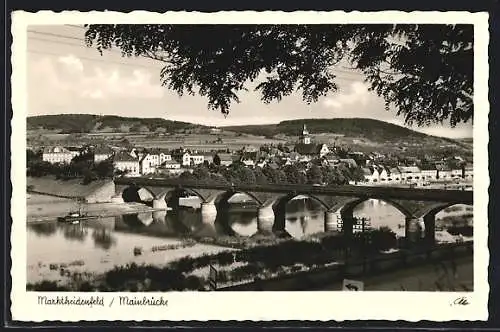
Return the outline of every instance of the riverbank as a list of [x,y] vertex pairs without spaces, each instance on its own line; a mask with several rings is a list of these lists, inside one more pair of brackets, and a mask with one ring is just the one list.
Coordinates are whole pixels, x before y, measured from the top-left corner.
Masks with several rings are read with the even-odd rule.
[[[102,274],[80,273],[68,273],[66,281],[43,278],[38,282],[27,284],[27,290],[50,291],[129,291],[208,290],[209,265],[217,269],[217,285],[219,291],[278,291],[321,290],[325,289],[341,290],[341,283],[344,278],[364,281],[367,286],[364,290],[381,290],[430,291],[473,291],[472,244],[455,244],[380,253],[366,260],[358,258],[346,261],[336,260],[328,263],[324,260],[318,260],[311,256],[311,250],[304,250],[309,253],[291,265],[283,261],[284,255],[275,255],[279,262],[264,261],[270,257],[261,250],[225,251],[214,254],[205,254],[198,257],[184,257],[162,266],[130,264],[115,267]],[[297,245],[304,249],[312,249],[310,244],[300,243],[289,244],[285,250]],[[301,250],[296,253],[305,252]]]
[[[59,217],[67,214],[68,212],[77,208],[75,201],[71,199],[37,194],[29,194],[29,199],[27,199],[27,222],[32,223],[48,221],[52,221]],[[80,206],[89,216],[110,217],[119,215],[161,211],[165,211],[165,209],[154,208],[138,203],[113,203],[85,203]]]

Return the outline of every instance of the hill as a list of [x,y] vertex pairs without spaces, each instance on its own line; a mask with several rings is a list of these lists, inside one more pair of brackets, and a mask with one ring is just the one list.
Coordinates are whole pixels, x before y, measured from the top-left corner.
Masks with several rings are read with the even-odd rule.
[[311,134],[336,134],[348,137],[362,138],[376,142],[392,142],[400,140],[411,141],[418,141],[433,138],[441,142],[439,144],[460,144],[457,142],[448,138],[432,136],[393,124],[378,120],[363,118],[337,118],[333,119],[301,119],[284,121],[277,124],[265,125],[233,126],[223,127],[223,129],[249,134],[261,136],[272,136],[282,134],[289,136],[297,136],[301,133],[304,123]]
[[108,115],[103,116],[86,114],[60,114],[56,115],[51,115],[33,116],[27,118],[27,129],[30,130],[42,129],[59,131],[62,133],[86,133],[104,131],[156,131],[160,129],[168,132],[186,129],[191,129],[203,127],[203,126],[185,122],[167,120],[160,118],[144,118],[124,117]]

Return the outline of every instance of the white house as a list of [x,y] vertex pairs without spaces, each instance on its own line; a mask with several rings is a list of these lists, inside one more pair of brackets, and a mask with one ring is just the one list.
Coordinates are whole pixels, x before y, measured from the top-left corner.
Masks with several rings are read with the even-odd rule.
[[159,166],[159,156],[157,155],[151,155],[147,153],[142,156],[142,157],[139,162],[140,168],[140,172],[142,175],[155,173],[157,166]]
[[182,154],[182,166],[190,166],[191,164],[191,154],[187,151]]
[[179,169],[181,168],[181,164],[178,162],[174,160],[168,160],[163,163],[162,164],[163,168],[168,169]]
[[377,167],[370,167],[368,168],[363,168],[364,177],[367,182],[377,183],[379,180],[380,176],[379,171]]
[[48,147],[44,148],[42,155],[42,160],[53,164],[56,163],[70,163],[74,156],[69,150],[61,146],[56,146],[54,147]]
[[445,164],[441,163],[436,165],[436,169],[438,170],[437,177],[440,180],[448,180],[452,178],[452,170]]
[[267,161],[264,159],[260,160],[259,162],[257,162],[256,166],[262,168],[263,168],[267,165]]
[[255,166],[255,162],[252,160],[243,160],[242,163],[247,167],[253,167]]
[[395,182],[397,182],[396,183],[401,181],[401,173],[397,167],[394,167],[389,169],[390,177],[390,181]]
[[80,155],[81,153],[81,148],[79,147],[67,147],[67,150],[71,153],[72,157],[73,158]]
[[107,146],[103,147],[97,148],[94,150],[94,163],[98,163],[109,159],[113,154],[113,150]]
[[437,178],[437,170],[435,166],[431,167],[422,167],[421,171],[422,179],[426,181],[432,180],[436,180]]
[[203,163],[205,159],[203,154],[193,154],[191,155],[190,156],[190,165],[198,165]]
[[327,145],[325,144],[321,144],[319,148],[319,156],[320,158],[326,156],[330,151]]
[[378,165],[380,166],[377,166],[379,173],[379,181],[383,183],[385,182],[389,182],[389,178],[393,179],[390,177],[390,173],[388,169],[387,170],[384,166]]
[[220,165],[223,166],[229,166],[233,163],[233,159],[231,155],[232,154],[225,153],[219,153],[218,156],[220,160]]
[[139,159],[132,157],[130,154],[122,152],[114,156],[113,165],[114,163],[114,168],[121,171],[126,173],[126,175],[131,176],[139,176],[140,174],[140,170]]
[[460,168],[454,168],[452,169],[451,170],[451,177],[454,178],[461,178],[463,174],[462,173],[462,169]]
[[162,149],[152,149],[148,151],[151,156],[151,159],[153,163],[157,166],[162,165],[165,161],[173,159],[170,153],[169,152]]
[[420,168],[416,166],[398,166],[398,168],[401,174],[401,177],[402,181],[409,181],[414,182],[420,180],[422,175]]
[[372,171],[370,168],[362,168],[363,173],[364,177],[364,180],[367,182],[373,182]]
[[165,152],[161,151],[163,152],[160,152],[159,156],[160,160],[160,164],[163,164],[164,162],[171,161],[172,159],[172,157],[170,153]]

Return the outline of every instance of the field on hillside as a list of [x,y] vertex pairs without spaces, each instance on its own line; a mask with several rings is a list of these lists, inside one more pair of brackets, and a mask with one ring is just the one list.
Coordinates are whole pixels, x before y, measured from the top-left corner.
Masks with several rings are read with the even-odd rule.
[[[63,115],[32,117],[28,119],[28,146],[35,148],[55,144],[68,146],[85,144],[96,145],[107,145],[127,147],[138,146],[149,148],[155,147],[169,149],[184,147],[194,150],[204,151],[217,150],[238,150],[247,145],[258,147],[265,144],[292,144],[298,141],[298,136],[302,131],[303,125],[306,125],[314,142],[347,147],[355,151],[388,153],[407,156],[442,155],[459,155],[467,159],[472,159],[472,138],[456,140],[428,135],[403,127],[382,121],[363,118],[305,119],[283,121],[277,124],[221,127],[218,130],[205,126],[161,119],[128,118],[113,116],[82,115]],[[78,131],[79,126],[84,126],[86,131]]]
[[56,144],[68,145],[91,144],[101,144],[120,145],[125,140],[132,145],[150,148],[156,147],[158,148],[173,149],[181,147],[185,147],[203,150],[212,150],[229,149],[233,150],[240,149],[247,145],[253,145],[257,147],[266,144],[273,144],[286,143],[288,140],[280,139],[270,139],[257,136],[242,134],[243,135],[228,134],[224,133],[219,135],[203,134],[184,134],[162,135],[152,135],[144,133],[139,134],[119,133],[103,133],[81,134],[77,136],[71,135],[50,133],[52,134],[43,134],[43,139],[32,137],[31,146],[38,146]]

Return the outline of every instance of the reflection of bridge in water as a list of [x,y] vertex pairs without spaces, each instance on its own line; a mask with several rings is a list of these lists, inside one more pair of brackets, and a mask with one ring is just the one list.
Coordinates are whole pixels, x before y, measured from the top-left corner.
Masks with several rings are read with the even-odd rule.
[[260,233],[270,233],[284,230],[285,224],[286,205],[291,200],[297,197],[307,197],[319,203],[325,209],[324,226],[324,231],[336,231],[339,217],[342,221],[342,232],[352,235],[354,222],[353,209],[360,203],[370,199],[379,199],[391,204],[405,216],[405,231],[406,237],[420,237],[425,228],[425,237],[430,240],[434,240],[435,234],[435,217],[438,212],[453,205],[460,204],[472,205],[473,199],[473,191],[467,191],[405,188],[354,186],[333,186],[323,187],[304,185],[279,185],[275,184],[259,185],[211,185],[167,179],[117,178],[115,184],[117,196],[127,202],[133,201],[147,203],[156,208],[172,208],[174,212],[179,210],[179,199],[189,195],[198,196],[201,202],[201,212],[203,224],[210,226],[219,225],[227,225],[231,197],[238,193],[248,195],[257,205],[257,226]]

